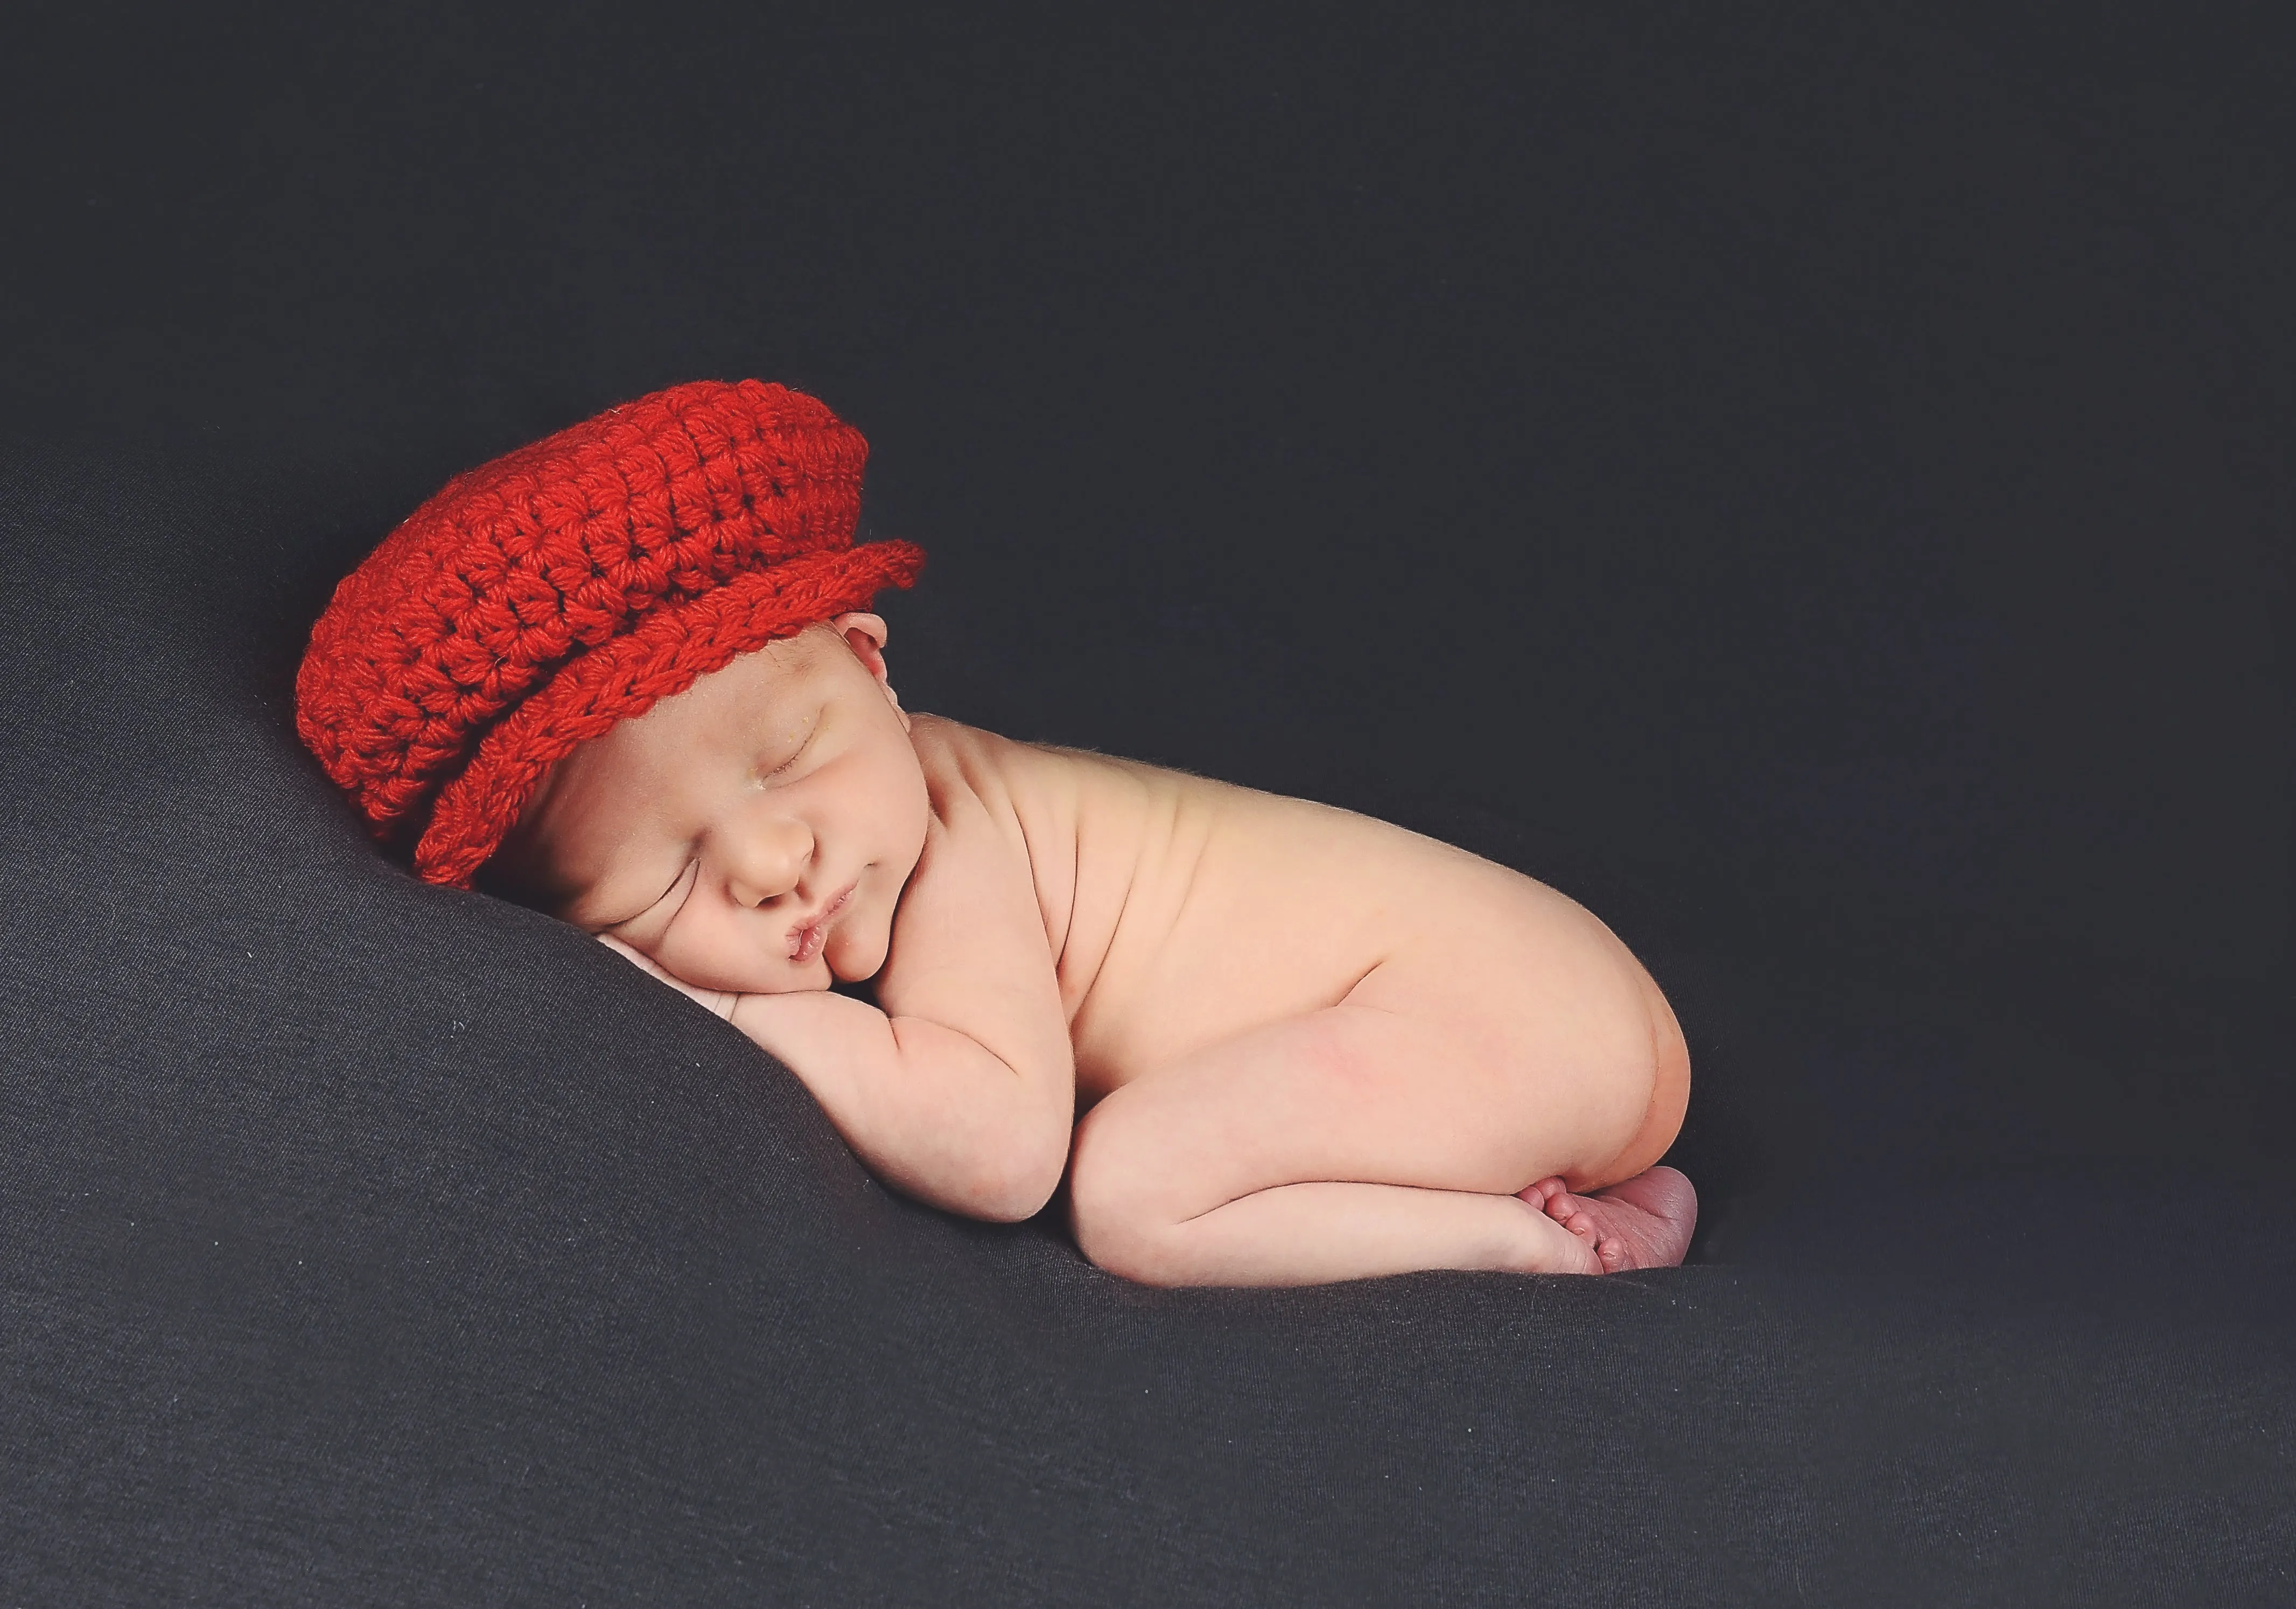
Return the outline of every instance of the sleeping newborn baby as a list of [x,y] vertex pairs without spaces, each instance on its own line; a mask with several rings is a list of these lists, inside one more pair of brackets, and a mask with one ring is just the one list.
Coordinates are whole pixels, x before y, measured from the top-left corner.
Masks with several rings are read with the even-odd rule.
[[624,406],[451,481],[339,587],[298,677],[299,729],[333,776],[431,881],[502,892],[577,924],[729,1022],[801,1079],[859,1157],[888,1184],[945,1210],[999,1221],[1034,1216],[1067,1180],[1067,1217],[1081,1252],[1103,1269],[1152,1285],[1299,1285],[1437,1268],[1594,1273],[1680,1262],[1696,1216],[1689,1181],[1657,1162],[1681,1127],[1690,1073],[1683,1033],[1648,973],[1600,921],[1556,891],[1454,847],[1346,811],[1087,752],[1017,742],[900,706],[871,595],[911,581],[922,556],[906,543],[852,544],[864,444],[820,404],[780,386],[685,385]]

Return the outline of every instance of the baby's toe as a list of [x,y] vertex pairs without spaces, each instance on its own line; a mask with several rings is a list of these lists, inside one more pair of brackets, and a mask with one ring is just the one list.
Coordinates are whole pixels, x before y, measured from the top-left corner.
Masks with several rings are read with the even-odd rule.
[[1559,1177],[1551,1177],[1535,1183],[1519,1193],[1520,1198],[1536,1207],[1551,1211],[1557,1199],[1567,1195],[1567,1189]]
[[1606,1272],[1620,1272],[1629,1265],[1624,1242],[1614,1237],[1602,1241],[1595,1249]]

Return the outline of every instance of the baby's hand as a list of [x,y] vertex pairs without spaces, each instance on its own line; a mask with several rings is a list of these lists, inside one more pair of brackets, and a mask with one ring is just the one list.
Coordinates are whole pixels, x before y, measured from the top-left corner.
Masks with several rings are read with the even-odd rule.
[[602,933],[597,935],[600,942],[628,959],[642,970],[702,1005],[722,1019],[731,1021],[735,1006],[742,997],[738,992],[705,989],[692,985],[668,973],[652,958],[616,938]]

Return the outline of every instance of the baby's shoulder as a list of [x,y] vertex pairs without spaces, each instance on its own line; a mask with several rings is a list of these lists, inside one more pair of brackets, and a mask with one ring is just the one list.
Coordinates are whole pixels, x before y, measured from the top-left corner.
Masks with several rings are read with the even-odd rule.
[[1073,829],[1086,818],[1097,822],[1155,792],[1156,769],[1089,751],[1020,741],[937,716],[913,715],[911,738],[937,811],[947,807],[966,808],[977,802],[998,817],[1012,816],[1031,829]]
[[1127,783],[1119,767],[1090,755],[1021,742],[945,718],[913,714],[911,736],[925,781],[935,823],[925,856],[905,899],[944,883],[972,899],[974,879],[1025,875],[1032,886],[1044,932],[1057,964],[1072,958],[1071,932],[1081,894],[1087,913],[1098,904],[1103,883],[1124,882],[1131,874],[1122,842],[1138,839],[1119,799]]
[[954,831],[961,817],[977,828],[991,825],[1023,850],[1047,913],[1048,929],[1062,933],[1078,891],[1122,891],[1136,874],[1146,846],[1168,841],[1185,779],[1152,767],[1085,751],[1022,742],[939,717],[913,715],[912,735],[935,815],[945,831]]
[[1047,780],[1031,746],[944,718],[920,713],[912,716],[910,735],[936,814],[945,816],[952,809],[984,806],[998,816],[1010,815],[1019,800],[1043,789]]

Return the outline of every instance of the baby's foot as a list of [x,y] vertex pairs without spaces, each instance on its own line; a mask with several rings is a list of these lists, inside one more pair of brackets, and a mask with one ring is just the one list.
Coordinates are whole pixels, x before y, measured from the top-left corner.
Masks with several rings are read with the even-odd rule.
[[1695,1191],[1684,1173],[1660,1165],[1609,1188],[1587,1195],[1572,1195],[1560,1177],[1545,1179],[1520,1193],[1521,1199],[1542,1210],[1594,1250],[1605,1272],[1680,1265],[1697,1220]]

